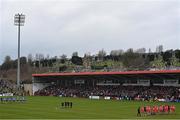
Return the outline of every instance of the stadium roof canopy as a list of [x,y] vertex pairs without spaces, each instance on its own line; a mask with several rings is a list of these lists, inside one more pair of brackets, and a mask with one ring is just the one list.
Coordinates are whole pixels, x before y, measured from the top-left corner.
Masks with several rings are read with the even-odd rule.
[[80,72],[62,73],[50,73],[36,74],[32,74],[32,77],[45,78],[53,78],[70,79],[76,79],[80,78],[91,79],[89,78],[96,79],[101,79],[112,78],[116,79],[123,78],[145,78],[149,79],[152,78],[165,79],[163,78],[172,79],[180,79],[180,70],[159,70],[157,71],[132,71],[114,72]]
[[92,75],[93,77],[93,75],[97,76],[98,75],[140,75],[155,74],[180,74],[180,70],[159,70],[157,71],[131,71],[115,72],[79,72],[63,73],[50,73],[36,74],[32,74],[33,77],[41,77],[56,76],[84,76],[89,75],[87,76]]

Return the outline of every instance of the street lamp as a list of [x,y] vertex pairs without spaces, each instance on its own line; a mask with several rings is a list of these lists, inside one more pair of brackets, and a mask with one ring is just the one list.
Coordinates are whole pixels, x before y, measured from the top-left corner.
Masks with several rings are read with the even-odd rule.
[[20,26],[24,26],[25,20],[25,15],[21,14],[17,13],[19,14],[15,14],[14,19],[14,25],[17,26],[18,26],[18,59],[17,74],[17,86],[19,89],[20,83]]

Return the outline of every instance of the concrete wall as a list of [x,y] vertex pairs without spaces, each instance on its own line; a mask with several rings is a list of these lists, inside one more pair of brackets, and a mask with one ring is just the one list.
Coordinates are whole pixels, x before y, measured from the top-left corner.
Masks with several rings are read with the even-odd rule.
[[29,92],[29,95],[33,95],[33,89],[32,84],[24,84],[24,90],[27,92]]

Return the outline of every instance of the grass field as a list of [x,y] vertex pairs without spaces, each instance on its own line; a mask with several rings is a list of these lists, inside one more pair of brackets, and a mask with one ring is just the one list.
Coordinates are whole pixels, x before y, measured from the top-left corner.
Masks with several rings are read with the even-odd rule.
[[[23,103],[0,103],[0,119],[5,119],[3,118],[9,119],[13,118],[18,119],[22,118],[33,119],[73,119],[71,118],[78,119],[82,118],[95,119],[93,118],[100,119],[121,119],[119,118],[128,119],[137,119],[141,118],[154,119],[154,118],[159,119],[176,119],[180,118],[180,103],[167,103],[170,104],[174,104],[176,107],[176,112],[172,114],[166,115],[154,115],[142,117],[138,117],[136,116],[137,112],[137,108],[140,106],[147,105],[159,105],[163,103],[161,102],[148,102],[128,101],[106,100],[92,100],[80,98],[70,98],[48,97],[41,97],[35,96],[37,97],[27,97],[27,102]],[[62,108],[60,107],[60,103],[65,101],[69,101],[73,102],[73,108]]]

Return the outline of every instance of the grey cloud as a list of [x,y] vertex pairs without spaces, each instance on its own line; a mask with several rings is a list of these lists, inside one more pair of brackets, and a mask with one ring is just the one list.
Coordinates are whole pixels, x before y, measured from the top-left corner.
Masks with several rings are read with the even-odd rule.
[[3,51],[2,58],[8,54],[16,58],[17,36],[17,29],[13,25],[13,15],[18,12],[26,14],[26,22],[24,27],[22,27],[22,55],[26,55],[29,53],[41,53],[55,55],[60,55],[64,53],[70,56],[73,51],[78,51],[81,55],[86,52],[94,53],[103,48],[108,51],[115,49],[126,49],[131,47],[134,48],[145,47],[154,49],[156,45],[163,44],[166,49],[175,49],[180,48],[179,36],[180,34],[179,28],[180,22],[179,24],[180,2],[177,0],[149,0],[145,1],[141,0],[99,0],[101,1],[91,0],[86,1],[80,0],[54,0],[52,1],[48,0],[42,1],[28,0],[27,2],[18,0],[13,1],[9,0],[7,1],[3,0],[2,5],[2,16],[3,18],[0,24],[2,28],[2,35],[1,40]]

